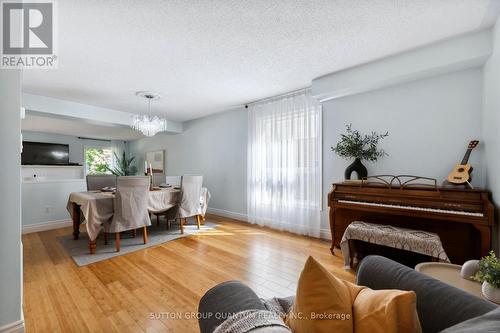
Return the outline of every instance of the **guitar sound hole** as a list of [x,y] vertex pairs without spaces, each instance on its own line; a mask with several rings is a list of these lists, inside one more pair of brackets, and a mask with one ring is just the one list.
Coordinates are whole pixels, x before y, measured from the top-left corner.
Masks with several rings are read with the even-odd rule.
[[456,171],[460,172],[464,172],[466,170],[464,168],[460,168]]

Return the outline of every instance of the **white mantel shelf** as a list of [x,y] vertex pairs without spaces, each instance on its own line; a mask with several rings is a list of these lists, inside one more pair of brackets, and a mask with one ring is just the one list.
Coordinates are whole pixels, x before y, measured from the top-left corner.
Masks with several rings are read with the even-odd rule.
[[83,168],[83,166],[79,165],[23,165],[20,167],[25,168],[64,168]]
[[62,183],[77,182],[81,182],[85,183],[87,181],[84,179],[76,178],[78,179],[32,179],[28,180],[24,179],[23,182],[23,184],[38,184],[57,183]]
[[25,165],[21,165],[21,171],[23,183],[30,183],[34,184],[39,183],[49,183],[75,181],[80,181],[85,179],[83,166],[73,165]]

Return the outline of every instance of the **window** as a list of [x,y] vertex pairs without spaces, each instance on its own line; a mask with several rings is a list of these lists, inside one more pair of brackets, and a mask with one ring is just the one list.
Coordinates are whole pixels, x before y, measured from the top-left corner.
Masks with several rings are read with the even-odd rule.
[[319,142],[319,129],[320,121],[318,112],[310,114],[305,110],[300,110],[293,113],[282,113],[279,117],[265,116],[256,120],[256,130],[259,135],[255,137],[254,158],[259,161],[260,175],[257,180],[262,190],[255,194],[262,205],[279,205],[285,207],[294,207],[319,209],[320,200],[311,200],[312,194],[317,194],[319,199],[318,180],[320,151],[318,151]]
[[320,229],[321,187],[321,105],[306,92],[267,102],[257,103],[248,110],[248,171],[247,190],[248,218],[249,222],[277,229],[319,237]]
[[109,168],[111,168],[112,164],[112,147],[85,147],[85,164],[86,174],[92,174],[90,175],[101,174],[110,174]]

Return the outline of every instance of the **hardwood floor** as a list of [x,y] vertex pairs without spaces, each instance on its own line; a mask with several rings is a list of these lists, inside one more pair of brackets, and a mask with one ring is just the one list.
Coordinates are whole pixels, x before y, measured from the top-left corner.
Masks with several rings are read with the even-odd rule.
[[[233,220],[210,215],[208,220],[219,224],[217,230],[209,233],[182,238],[153,247],[79,268],[67,254],[56,238],[62,235],[71,234],[71,228],[67,228],[23,235],[24,255],[24,313],[27,333],[40,332],[198,332],[197,319],[188,317],[196,313],[199,300],[206,291],[218,283],[228,280],[240,280],[254,289],[259,296],[266,298],[295,294],[296,282],[307,257],[312,255],[339,277],[352,281],[355,275],[342,269],[343,263],[340,257],[331,255],[328,242],[257,227]],[[182,318],[170,318],[179,314]]]

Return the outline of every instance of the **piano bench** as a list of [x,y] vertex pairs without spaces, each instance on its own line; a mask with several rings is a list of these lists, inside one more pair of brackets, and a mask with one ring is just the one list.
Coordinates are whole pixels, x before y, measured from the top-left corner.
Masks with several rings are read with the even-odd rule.
[[355,263],[352,268],[356,270],[363,258],[364,258],[370,255],[379,255],[391,259],[410,268],[414,268],[418,264],[424,262],[437,261],[436,259],[430,256],[414,252],[371,243],[359,240],[353,240],[349,240],[350,254],[355,256],[355,260],[351,260],[351,263]]
[[346,268],[355,266],[355,259],[361,259],[368,254],[379,254],[401,262],[413,268],[418,263],[426,261],[430,261],[434,257],[445,262],[450,262],[442,245],[439,235],[421,230],[397,227],[390,225],[376,224],[359,221],[354,221],[349,224],[345,231],[340,244]]

